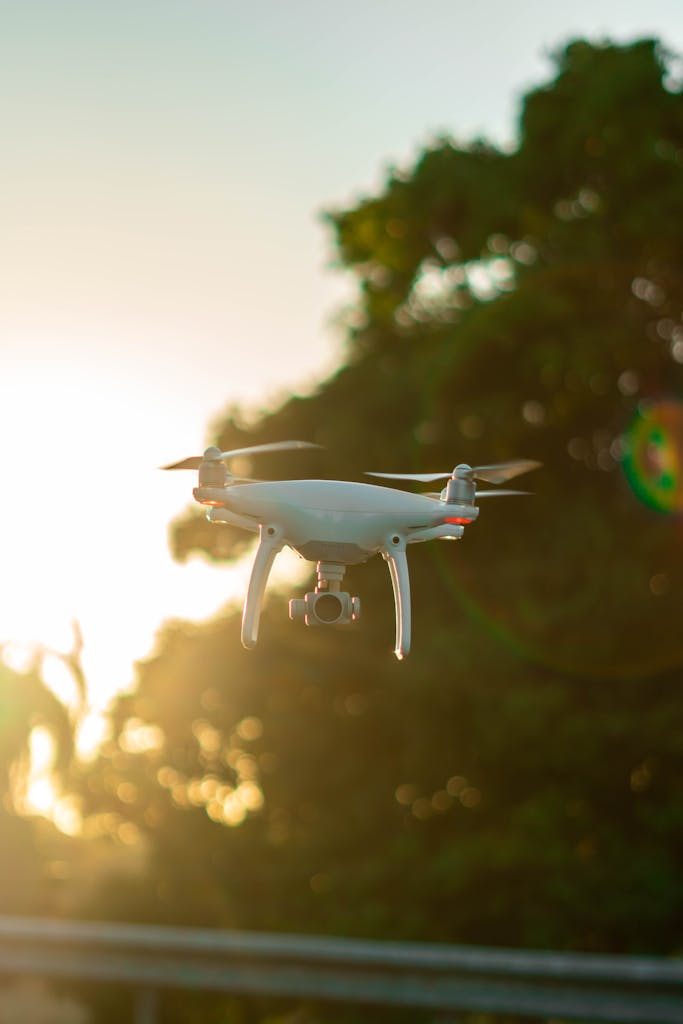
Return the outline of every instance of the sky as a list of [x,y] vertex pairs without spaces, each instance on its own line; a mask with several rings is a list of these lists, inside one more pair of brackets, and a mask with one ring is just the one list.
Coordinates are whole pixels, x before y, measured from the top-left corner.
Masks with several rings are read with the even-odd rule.
[[[353,298],[353,281],[337,267],[323,210],[343,209],[380,189],[389,166],[409,166],[421,148],[444,133],[464,142],[480,136],[502,146],[514,145],[520,98],[553,75],[550,55],[573,37],[624,41],[651,35],[683,54],[683,7],[680,0],[576,0],[570,5],[544,1],[380,0],[250,0],[0,0],[0,387],[4,490],[0,516],[0,636],[8,659],[22,659],[37,643],[58,651],[71,646],[73,619],[81,624],[94,706],[133,681],[133,662],[151,651],[159,624],[169,617],[205,618],[244,592],[247,567],[234,572],[196,560],[185,567],[173,563],[167,541],[169,524],[190,502],[191,474],[161,474],[156,467],[203,450],[223,412],[236,404],[251,412],[269,407],[331,373],[344,353],[334,314]],[[51,683],[68,698],[68,678],[53,660]],[[280,556],[279,580],[300,578],[293,560]]]

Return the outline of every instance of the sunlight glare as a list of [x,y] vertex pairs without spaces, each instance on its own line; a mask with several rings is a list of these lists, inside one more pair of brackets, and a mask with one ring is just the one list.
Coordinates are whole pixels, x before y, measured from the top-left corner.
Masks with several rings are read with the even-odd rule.
[[[163,474],[157,468],[175,454],[202,450],[205,439],[200,435],[209,409],[196,414],[195,436],[187,437],[187,409],[179,400],[177,417],[172,416],[174,396],[156,394],[153,385],[100,370],[95,363],[56,360],[33,365],[29,345],[28,354],[5,372],[4,400],[0,408],[0,431],[13,440],[4,454],[3,472],[10,486],[4,505],[0,555],[4,587],[0,591],[0,643],[7,644],[6,658],[16,666],[26,665],[37,646],[63,655],[74,647],[73,620],[78,621],[84,640],[82,659],[89,687],[88,702],[92,711],[104,708],[113,695],[132,686],[135,661],[149,654],[161,623],[170,618],[204,619],[243,597],[251,568],[248,559],[236,566],[214,565],[199,557],[182,566],[174,562],[168,547],[168,524],[191,503],[192,473]],[[72,704],[75,691],[60,657],[45,660],[48,682],[60,699]],[[292,552],[283,552],[276,564],[272,579],[302,580],[308,569]],[[81,734],[81,745],[94,741],[101,728],[93,723]]]

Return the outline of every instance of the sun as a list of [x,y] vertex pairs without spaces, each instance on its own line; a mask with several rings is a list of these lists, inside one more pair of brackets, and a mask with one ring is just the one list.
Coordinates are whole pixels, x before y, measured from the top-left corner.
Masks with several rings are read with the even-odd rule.
[[167,618],[205,619],[230,602],[239,602],[246,589],[249,565],[219,566],[198,558],[181,567],[172,560],[167,541],[169,522],[191,503],[191,474],[162,474],[157,467],[175,453],[202,449],[204,440],[195,424],[190,423],[186,407],[141,385],[90,364],[78,365],[66,359],[37,364],[26,358],[5,369],[0,428],[5,439],[3,465],[7,496],[3,505],[0,556],[3,584],[0,590],[0,641],[16,652],[37,645],[64,652],[73,645],[73,620],[77,620],[85,640],[83,653],[93,704],[101,706],[116,692],[131,685],[133,662],[149,653],[159,626]]
[[[198,557],[183,566],[174,562],[168,547],[168,524],[191,503],[192,475],[160,473],[157,467],[175,454],[204,448],[202,415],[188,415],[188,405],[85,360],[32,358],[30,344],[19,358],[4,368],[0,429],[4,439],[3,472],[6,483],[0,535],[0,641],[3,659],[15,669],[24,669],[41,650],[44,681],[65,706],[75,709],[80,696],[62,656],[73,649],[77,634],[83,639],[81,658],[87,682],[86,707],[79,707],[76,747],[82,759],[93,756],[108,732],[107,709],[113,697],[135,685],[135,663],[152,652],[159,628],[168,619],[206,620],[228,606],[238,607],[246,591],[250,569],[249,556],[233,566],[215,565]],[[33,729],[29,772],[21,799],[22,813],[48,817],[66,834],[76,834],[82,826],[77,806],[58,790],[53,773],[54,743],[45,728]],[[307,572],[295,554],[283,552],[276,562],[271,586],[300,582]]]

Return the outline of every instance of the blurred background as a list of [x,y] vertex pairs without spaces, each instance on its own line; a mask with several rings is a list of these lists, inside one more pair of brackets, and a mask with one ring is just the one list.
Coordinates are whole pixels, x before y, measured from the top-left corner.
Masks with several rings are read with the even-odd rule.
[[[681,954],[683,835],[681,589],[683,585],[683,22],[679,3],[575,2],[570,11],[529,0],[514,10],[501,2],[348,3],[107,2],[0,2],[0,103],[3,123],[0,264],[0,359],[5,490],[0,539],[0,768],[0,912],[552,949]],[[229,448],[293,437],[316,441],[324,450],[255,457],[242,471],[260,475],[361,479],[365,469],[417,472],[528,456],[545,464],[527,482],[535,497],[488,503],[462,543],[411,548],[415,647],[405,664],[393,660],[393,598],[381,559],[349,571],[350,588],[363,599],[363,619],[350,629],[308,630],[287,618],[287,598],[303,593],[314,567],[285,552],[278,559],[256,651],[241,649],[238,622],[252,554],[250,537],[206,522],[189,503],[193,474],[161,474],[156,468],[216,444]],[[293,1008],[215,1002],[201,1020],[286,1020]],[[118,1020],[116,1005],[79,992],[68,1007],[42,992],[39,998],[76,1020]],[[165,1021],[192,1021],[200,1011],[189,997],[165,1009]]]

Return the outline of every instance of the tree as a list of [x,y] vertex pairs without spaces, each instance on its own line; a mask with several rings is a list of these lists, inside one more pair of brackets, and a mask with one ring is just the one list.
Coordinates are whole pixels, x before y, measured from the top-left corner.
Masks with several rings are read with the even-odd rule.
[[17,816],[17,808],[23,804],[30,762],[30,743],[33,730],[40,727],[51,736],[57,753],[56,762],[62,769],[68,762],[71,754],[73,737],[65,709],[46,686],[41,675],[39,660],[26,671],[14,671],[0,658],[0,791],[3,797],[0,812],[0,827],[2,831],[0,883],[0,912],[11,913],[37,911],[45,905],[49,884],[31,825]]
[[[307,630],[288,622],[281,598],[269,601],[257,650],[242,652],[234,614],[207,626],[169,625],[154,656],[140,666],[138,688],[115,707],[113,739],[87,774],[86,807],[126,816],[150,843],[153,892],[136,903],[136,915],[196,923],[523,946],[662,952],[679,951],[682,895],[676,866],[683,852],[680,806],[682,713],[678,692],[683,652],[677,597],[683,576],[680,519],[642,505],[621,469],[625,459],[657,495],[680,487],[683,436],[657,402],[683,390],[683,96],[666,83],[666,54],[654,40],[623,46],[575,41],[556,57],[556,78],[525,97],[516,151],[438,140],[408,169],[391,173],[383,193],[328,217],[342,265],[357,272],[360,295],[349,316],[347,362],[311,396],[291,400],[249,426],[230,416],[215,439],[224,448],[293,436],[319,441],[328,450],[262,458],[259,474],[359,476],[364,470],[448,469],[464,458],[473,464],[526,455],[544,461],[536,498],[489,503],[463,544],[411,550],[416,649],[405,665],[391,661],[393,599],[379,559],[348,574],[367,611],[358,626],[346,631]],[[242,539],[191,514],[175,526],[178,557],[200,550],[224,559],[240,553]]]

